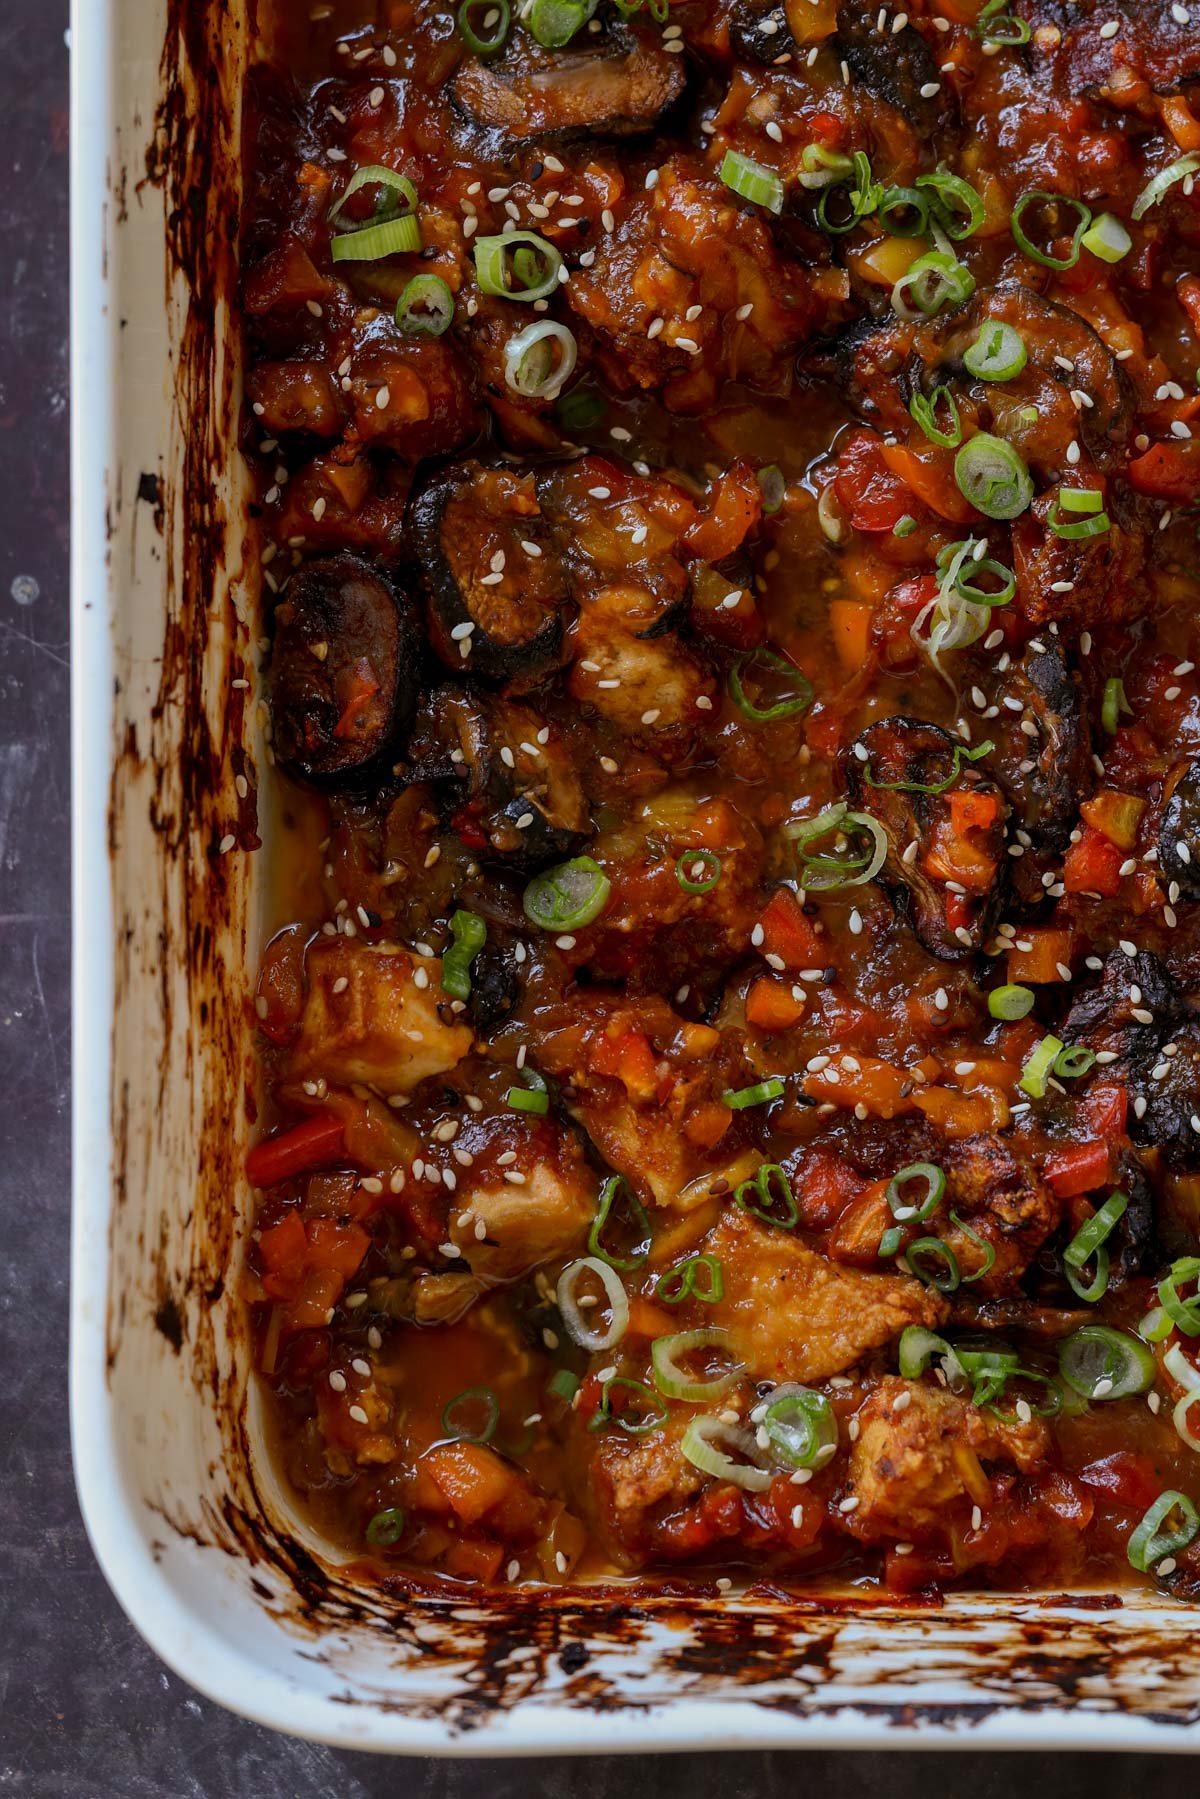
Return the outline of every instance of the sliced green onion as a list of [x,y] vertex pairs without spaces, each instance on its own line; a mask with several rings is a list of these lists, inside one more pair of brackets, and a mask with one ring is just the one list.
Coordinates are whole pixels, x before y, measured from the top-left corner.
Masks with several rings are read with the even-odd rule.
[[[629,1322],[629,1302],[624,1288],[615,1270],[605,1261],[597,1257],[577,1258],[564,1269],[557,1282],[556,1299],[566,1332],[578,1346],[591,1352],[612,1348],[623,1338]],[[611,1316],[607,1326],[597,1327],[590,1322],[578,1304],[575,1291],[584,1277],[589,1273],[600,1282],[609,1304]]]
[[853,169],[851,157],[830,150],[822,145],[813,143],[806,146],[801,155],[799,179],[802,185],[811,190],[815,190],[827,187],[850,175]]
[[904,513],[892,528],[892,535],[901,539],[911,536],[918,529],[917,520],[911,515]]
[[1027,509],[1033,498],[1034,487],[1027,468],[1011,445],[990,433],[980,432],[963,445],[955,459],[954,471],[957,484],[964,497],[987,517],[1000,521],[1012,520]]
[[961,177],[940,170],[917,178],[917,188],[930,190],[934,211],[943,230],[953,241],[962,241],[972,236],[984,222],[986,211],[983,200],[971,184]]
[[[917,1240],[906,1250],[904,1259],[911,1273],[924,1284],[932,1286],[942,1293],[949,1293],[958,1289],[962,1278],[957,1258],[950,1246],[938,1237],[928,1236]],[[940,1269],[923,1265],[930,1259],[942,1265]]]
[[1110,1259],[1107,1249],[1102,1246],[1094,1251],[1095,1273],[1090,1282],[1085,1279],[1082,1271],[1069,1264],[1064,1264],[1064,1271],[1069,1285],[1077,1297],[1086,1303],[1095,1304],[1107,1291],[1110,1269]]
[[774,214],[782,213],[784,198],[783,184],[778,174],[734,149],[726,151],[718,172],[722,182],[742,198],[765,207]]
[[709,850],[686,850],[677,860],[675,867],[676,878],[681,888],[687,893],[701,895],[711,892],[719,883],[722,867],[721,859]]
[[1071,1045],[1063,1049],[1054,1062],[1053,1073],[1060,1078],[1073,1079],[1080,1078],[1090,1070],[1096,1061],[1095,1053],[1086,1047],[1079,1045]]
[[1138,1333],[1144,1341],[1154,1344],[1162,1343],[1173,1331],[1173,1323],[1165,1308],[1159,1305],[1152,1308],[1139,1322]]
[[[750,1491],[765,1491],[776,1477],[772,1470],[762,1465],[761,1453],[753,1435],[715,1417],[702,1416],[691,1419],[680,1442],[680,1450],[685,1459],[706,1474]],[[737,1461],[718,1444],[733,1450],[744,1459]]]
[[410,179],[387,167],[380,165],[366,165],[356,170],[337,201],[328,210],[327,223],[334,224],[350,199],[367,185],[377,185],[386,190],[372,216],[362,222],[362,229],[402,213],[414,213],[418,204],[417,190]]
[[1193,1429],[1190,1422],[1189,1415],[1193,1407],[1200,1399],[1200,1393],[1193,1391],[1187,1391],[1178,1400],[1172,1410],[1172,1422],[1181,1439],[1196,1453],[1200,1453],[1200,1438]]
[[1105,1242],[1128,1207],[1129,1199],[1123,1192],[1118,1191],[1111,1194],[1078,1231],[1063,1253],[1066,1264],[1081,1269],[1099,1246]]
[[725,1296],[722,1263],[712,1255],[697,1254],[686,1259],[659,1277],[653,1290],[654,1297],[662,1303],[675,1306],[691,1298],[705,1304],[717,1303]]
[[[954,591],[972,605],[990,608],[1008,604],[1016,593],[1016,580],[1013,571],[997,560],[989,557],[977,557],[973,555],[960,565],[954,580]],[[972,577],[988,576],[1001,584],[995,588],[985,588]],[[992,743],[987,748],[995,748]]]
[[442,989],[453,998],[464,1001],[470,998],[471,990],[471,964],[486,942],[487,928],[483,919],[470,911],[460,909],[453,914],[449,922],[454,942],[445,951],[442,958]]
[[1047,1389],[1049,1395],[1047,1403],[1030,1407],[1031,1411],[1039,1417],[1055,1417],[1063,1410],[1063,1390],[1055,1379],[1030,1368],[1018,1367],[1006,1372],[999,1382],[993,1380],[985,1381],[983,1394],[977,1399],[973,1392],[973,1403],[984,1405],[1005,1423],[1014,1424],[1022,1422],[1021,1414],[1015,1411],[1008,1414],[1001,1412],[992,1401],[1007,1384],[1008,1380],[1016,1377],[1039,1384]]
[[[863,219],[876,211],[883,196],[883,188],[873,179],[869,159],[863,151],[854,151],[851,163],[853,179],[849,186],[826,186],[818,202],[817,219],[821,227],[829,232],[840,235],[849,231]],[[829,210],[830,202],[838,194],[849,210],[843,218],[831,218]]]
[[526,20],[528,28],[539,44],[548,48],[564,48],[594,13],[597,0],[535,0]]
[[1074,1391],[1090,1401],[1115,1400],[1146,1392],[1153,1384],[1155,1376],[1154,1356],[1133,1336],[1105,1325],[1085,1325],[1065,1340],[1059,1350],[1059,1372]]
[[523,910],[531,922],[547,930],[570,931],[593,922],[603,911],[611,892],[611,883],[594,859],[584,856],[562,863],[536,876],[526,887],[523,897]]
[[[739,1184],[734,1193],[735,1205],[764,1222],[782,1229],[793,1229],[799,1220],[799,1212],[789,1180],[783,1168],[777,1164],[763,1164],[754,1177]],[[725,1102],[730,1103],[728,1093]]]
[[546,1080],[534,1070],[526,1068],[520,1070],[522,1085],[510,1087],[505,1094],[505,1102],[511,1109],[535,1115],[545,1115],[549,1112],[550,1098]]
[[1187,1391],[1192,1392],[1200,1391],[1200,1370],[1187,1354],[1182,1344],[1176,1341],[1163,1354],[1163,1370],[1171,1375],[1174,1380]]
[[995,749],[993,740],[986,741],[973,749],[959,743],[954,744],[951,771],[943,781],[936,783],[910,782],[883,782],[875,780],[869,760],[864,766],[863,777],[866,784],[882,791],[908,791],[936,795],[946,792],[960,776],[964,762],[974,762]]
[[544,239],[530,231],[516,231],[505,235],[481,237],[474,241],[473,252],[477,279],[482,292],[527,304],[547,297],[557,290],[563,259],[558,250]]
[[766,1080],[739,1090],[727,1089],[722,1094],[723,1102],[732,1109],[739,1110],[772,1102],[782,1096],[785,1090],[784,1083],[779,1077],[770,1077]]
[[455,303],[451,289],[442,278],[433,274],[422,274],[414,277],[407,283],[397,303],[394,321],[405,335],[439,337],[448,329],[454,319]]
[[1024,1063],[1018,1085],[1031,1099],[1040,1099],[1045,1096],[1047,1083],[1057,1057],[1064,1047],[1060,1039],[1047,1033],[1030,1052]]
[[1112,526],[1108,513],[1102,510],[1083,517],[1063,519],[1061,506],[1057,512],[1053,503],[1047,515],[1047,525],[1058,537],[1070,541],[1086,540],[1107,533]]
[[879,202],[876,215],[879,223],[888,234],[901,238],[923,237],[929,229],[929,200],[916,188],[890,186],[884,192]]
[[1114,264],[1124,258],[1132,248],[1132,239],[1124,224],[1112,214],[1107,212],[1097,216],[1082,237],[1082,246],[1103,262]]
[[770,517],[780,510],[786,494],[786,482],[782,471],[778,465],[771,464],[758,469],[757,480],[762,498],[763,514]]
[[556,399],[573,372],[577,361],[577,341],[568,327],[550,319],[541,319],[519,331],[507,342],[504,353],[505,381],[510,390],[523,398],[545,401]]
[[[1200,1516],[1190,1499],[1178,1491],[1166,1490],[1154,1501],[1130,1536],[1127,1551],[1129,1563],[1138,1571],[1147,1572],[1163,1560],[1187,1548],[1200,1532]],[[1180,1523],[1174,1531],[1165,1531],[1161,1528],[1173,1512],[1178,1512]]]
[[[589,1430],[598,1431],[608,1423],[614,1423],[621,1429],[632,1435],[644,1434],[665,1424],[669,1410],[644,1382],[620,1376],[612,1376],[603,1382],[601,1403],[589,1423]],[[632,1394],[634,1399],[632,1407],[627,1403],[618,1411],[613,1409],[612,1398],[614,1391]]]
[[[473,1387],[465,1390],[449,1401],[443,1411],[441,1422],[443,1432],[450,1438],[480,1444],[489,1443],[494,1436],[500,1420],[500,1403],[491,1388]],[[482,1419],[478,1416],[482,1409]]]
[[989,0],[976,21],[976,31],[981,41],[986,45],[1009,47],[1018,47],[1030,41],[1031,31],[1028,22],[1020,17],[1003,10],[1004,0]]
[[[738,657],[728,677],[728,693],[743,716],[755,723],[771,722],[803,712],[811,705],[816,691],[807,677],[790,662],[770,649],[758,648]],[[745,678],[752,673],[757,676],[760,683],[765,679],[783,680],[793,691],[764,706],[754,701],[746,694]]]
[[601,421],[605,415],[606,407],[601,397],[584,386],[580,386],[559,399],[556,405],[556,418],[565,431],[572,433],[582,432],[590,429]]
[[[955,399],[947,385],[937,385],[929,396],[919,393],[913,396],[909,404],[910,414],[928,439],[941,447],[956,448],[962,442],[962,425]],[[936,415],[939,404],[944,402],[949,415],[945,431],[938,425]]]
[[[642,1266],[648,1257],[653,1233],[647,1213],[633,1190],[621,1175],[613,1175],[604,1184],[600,1193],[597,1212],[589,1230],[587,1244],[590,1255],[621,1271],[632,1271]],[[602,1234],[619,1197],[632,1215],[633,1224],[638,1233],[634,1245],[627,1255],[619,1255],[603,1247]]]
[[689,1375],[680,1365],[680,1358],[699,1351],[714,1349],[729,1351],[726,1331],[713,1327],[680,1332],[655,1339],[651,1346],[651,1361],[655,1384],[666,1397],[697,1403],[718,1397],[735,1384],[743,1371],[742,1365],[736,1363],[721,1373],[700,1378]]
[[901,1375],[907,1379],[917,1379],[925,1373],[934,1354],[953,1357],[957,1367],[957,1358],[947,1341],[924,1327],[913,1325],[906,1327],[901,1334],[898,1347],[898,1364]]
[[1194,1282],[1200,1274],[1200,1258],[1188,1257],[1176,1260],[1158,1285],[1158,1296],[1161,1305],[1176,1328],[1189,1337],[1200,1336],[1200,1293],[1188,1300],[1184,1300],[1178,1290],[1179,1282]]
[[892,289],[892,305],[898,316],[907,320],[938,315],[949,306],[956,306],[968,300],[976,287],[974,277],[966,267],[947,252],[933,251],[920,256],[897,281]]
[[1017,984],[1005,984],[991,991],[988,996],[988,1010],[991,1017],[1010,1022],[1024,1018],[1032,1011],[1036,997],[1030,988]]
[[1178,158],[1152,179],[1139,195],[1132,208],[1132,218],[1139,222],[1149,210],[1160,202],[1169,189],[1179,182],[1185,182],[1200,169],[1200,151],[1191,151]]
[[1078,514],[1098,514],[1103,508],[1103,495],[1099,490],[1068,487],[1060,490],[1059,501],[1063,512]]
[[[926,1162],[918,1162],[903,1167],[889,1181],[885,1195],[887,1204],[894,1218],[899,1222],[923,1222],[931,1216],[943,1198],[946,1188],[946,1176],[939,1166]],[[914,1198],[904,1190],[915,1183],[922,1189]]]
[[[817,1469],[825,1465],[836,1453],[839,1437],[837,1418],[826,1396],[810,1388],[790,1383],[774,1389],[761,1413],[760,1429],[765,1432],[778,1459],[794,1469],[805,1468]],[[758,1420],[760,1410],[756,1407],[753,1417]]]
[[366,1541],[374,1547],[391,1547],[399,1540],[405,1530],[406,1514],[402,1508],[395,1507],[381,1510],[375,1513],[367,1525],[365,1532]]
[[880,1259],[889,1260],[895,1257],[902,1247],[904,1234],[900,1227],[894,1225],[887,1228],[880,1239],[877,1250],[877,1254]]
[[1009,380],[1021,373],[1027,362],[1027,350],[1023,339],[1013,327],[1001,321],[989,320],[982,327],[974,343],[966,350],[963,360],[969,372],[983,380],[1001,382]]
[[334,263],[350,261],[359,262],[380,260],[393,255],[410,253],[422,249],[421,233],[417,219],[410,214],[369,225],[361,229],[333,237],[330,247]]
[[1103,729],[1110,735],[1115,734],[1118,729],[1121,715],[1133,716],[1133,710],[1126,697],[1122,680],[1116,676],[1106,680],[1102,698],[1101,719]]
[[958,1345],[956,1355],[963,1373],[972,1383],[971,1403],[977,1406],[989,1406],[1001,1396],[1010,1378],[1022,1373],[1016,1352],[1002,1346],[990,1346],[985,1349],[973,1350]]
[[[1011,215],[1010,226],[1014,238],[1020,249],[1034,261],[1044,266],[1060,270],[1071,268],[1078,262],[1083,237],[1092,220],[1091,209],[1078,199],[1041,190],[1030,190],[1020,197]],[[1077,221],[1072,234],[1070,249],[1065,257],[1060,258],[1034,244],[1023,227],[1022,220],[1029,207],[1066,208],[1074,212]]]
[[[845,802],[839,802],[811,818],[795,821],[784,827],[784,835],[794,842],[800,863],[801,884],[807,890],[822,892],[863,884],[873,879],[885,862],[888,848],[886,835],[877,820],[865,813],[850,811]],[[843,840],[832,850],[813,854],[809,846],[835,834]],[[870,848],[861,846],[863,837],[869,840]],[[861,847],[855,848],[853,840],[858,837]]]
[[[457,13],[458,31],[473,53],[482,56],[492,54],[503,46],[510,30],[511,16],[509,0],[464,0]],[[489,36],[476,32],[472,24],[472,14],[481,10],[484,14],[483,23],[485,34],[490,21],[493,27]]]
[[968,1239],[974,1246],[982,1251],[985,1259],[980,1267],[970,1275],[962,1274],[962,1284],[970,1284],[981,1279],[990,1271],[996,1260],[996,1251],[994,1246],[973,1229],[956,1211],[951,1210],[949,1214],[950,1220]]
[[579,1389],[579,1381],[575,1374],[565,1368],[559,1368],[548,1382],[547,1393],[570,1405]]

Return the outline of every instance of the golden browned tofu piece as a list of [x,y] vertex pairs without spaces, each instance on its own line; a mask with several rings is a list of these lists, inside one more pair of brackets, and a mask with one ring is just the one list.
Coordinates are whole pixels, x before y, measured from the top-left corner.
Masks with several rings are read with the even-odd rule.
[[1050,1439],[1046,1424],[1035,1417],[1024,1423],[1007,1423],[955,1394],[895,1377],[886,1377],[858,1413],[859,1435],[851,1450],[849,1471],[853,1495],[860,1501],[853,1514],[855,1532],[906,1539],[946,1522],[946,1510],[963,1499],[986,1507],[991,1491],[984,1463],[1000,1463],[1026,1473],[1045,1457]]
[[[553,1261],[584,1250],[588,1230],[596,1212],[596,1178],[582,1167],[563,1169],[543,1160],[526,1173],[525,1185],[492,1184],[464,1191],[461,1182],[450,1233],[472,1271],[485,1285],[515,1280],[540,1263]],[[481,1220],[485,1234],[480,1238],[475,1227]]]
[[913,1278],[869,1273],[833,1263],[780,1230],[760,1224],[731,1204],[704,1241],[704,1251],[721,1259],[726,1297],[714,1310],[714,1322],[728,1328],[732,1349],[756,1379],[805,1382],[822,1379],[853,1367],[866,1351],[885,1346],[910,1324],[935,1327],[949,1314],[945,1299]]
[[474,1036],[468,1025],[456,1021],[441,987],[441,960],[414,957],[402,949],[375,947],[340,937],[321,940],[309,949],[306,962],[308,989],[299,1037],[291,1056],[290,1072],[298,1078],[322,1078],[334,1085],[364,1084],[386,1094],[408,1091],[424,1079],[449,1071],[469,1052]]

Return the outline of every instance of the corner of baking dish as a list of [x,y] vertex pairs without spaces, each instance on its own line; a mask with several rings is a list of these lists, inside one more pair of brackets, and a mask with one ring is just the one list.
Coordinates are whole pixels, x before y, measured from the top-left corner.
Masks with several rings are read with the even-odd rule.
[[1056,1747],[1195,1747],[1200,1688],[1187,1610],[1143,1599],[956,1597],[943,1608],[624,1591],[619,1587],[434,1599],[358,1587],[307,1540],[260,1456],[237,1287],[245,1189],[239,1173],[255,1090],[245,1003],[254,936],[261,814],[253,643],[257,595],[236,455],[237,373],[232,311],[240,81],[256,47],[253,0],[77,0],[73,12],[73,482],[75,1065],[72,1405],[77,1484],[93,1546],[124,1608],[151,1644],[182,1676],[225,1705],[280,1728],[343,1745],[427,1753],[947,1743]]

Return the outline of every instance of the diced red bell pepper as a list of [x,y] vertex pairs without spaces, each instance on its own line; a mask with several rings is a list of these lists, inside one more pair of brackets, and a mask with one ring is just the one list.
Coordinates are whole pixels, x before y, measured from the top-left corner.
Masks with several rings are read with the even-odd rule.
[[1157,443],[1129,464],[1128,474],[1131,485],[1140,493],[1186,505],[1200,500],[1200,439]]
[[776,889],[758,921],[762,930],[762,949],[764,954],[778,957],[787,969],[794,971],[812,967],[824,967],[830,958],[828,944],[804,912],[799,900],[790,888],[781,887]]
[[750,532],[756,527],[762,514],[762,492],[755,472],[748,463],[738,462],[725,472],[715,484],[709,509],[688,531],[683,544],[685,551],[711,562],[719,561],[736,551]]
[[1130,1451],[1117,1451],[1078,1470],[1077,1479],[1093,1491],[1103,1493],[1118,1504],[1136,1512],[1144,1512],[1160,1493],[1163,1484],[1150,1457]]
[[298,1124],[254,1146],[246,1158],[246,1174],[252,1186],[265,1189],[293,1177],[335,1164],[345,1156],[344,1126],[341,1119],[329,1113],[317,1113]]
[[1109,1145],[1104,1141],[1069,1146],[1055,1153],[1047,1162],[1043,1171],[1044,1178],[1054,1193],[1061,1198],[1069,1198],[1087,1193],[1106,1183],[1111,1178],[1111,1161]]
[[902,516],[912,512],[917,503],[909,486],[887,466],[879,438],[867,430],[855,430],[848,439],[838,455],[838,470],[834,483],[837,497],[854,528],[867,532],[890,532]]
[[1099,1138],[1106,1139],[1125,1133],[1128,1109],[1128,1091],[1123,1085],[1092,1085],[1084,1103],[1084,1109],[1090,1126]]
[[1095,892],[1104,897],[1114,897],[1119,893],[1122,879],[1120,870],[1125,860],[1125,852],[1098,831],[1087,825],[1078,841],[1071,845],[1064,860],[1063,883],[1067,893]]

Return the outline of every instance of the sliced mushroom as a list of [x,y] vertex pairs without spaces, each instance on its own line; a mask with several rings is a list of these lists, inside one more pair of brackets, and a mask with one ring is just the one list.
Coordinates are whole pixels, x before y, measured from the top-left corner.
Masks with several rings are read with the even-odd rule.
[[1166,966],[1152,952],[1140,951],[1130,958],[1120,949],[1108,953],[1097,984],[1077,993],[1058,1033],[1064,1042],[1106,1054],[1122,1074],[1132,1064],[1158,1066],[1160,1046],[1169,1039],[1182,1013],[1183,999]]
[[[1200,77],[1200,34],[1193,23],[1181,26],[1178,15],[1158,0],[1126,0],[1115,14],[1106,0],[1036,0],[1027,17],[1033,29],[1028,54],[1055,93],[1098,97],[1116,104],[1132,104],[1139,98],[1142,80],[1158,93],[1172,93]],[[1110,16],[1120,21],[1116,38],[1105,38],[1100,28]]]
[[1147,603],[1149,589],[1143,574],[1146,555],[1146,529],[1140,517],[1140,506],[1118,488],[1108,496],[1106,507],[1111,522],[1109,530],[1085,539],[1063,539],[1047,523],[1058,502],[1058,486],[1041,494],[1013,525],[1013,569],[1017,579],[1019,608],[1035,627],[1051,623],[1076,631],[1116,623],[1141,611]]
[[1181,891],[1191,899],[1200,898],[1200,759],[1182,765],[1174,771],[1167,785],[1159,828],[1159,868],[1167,878],[1177,883]]
[[[1133,1061],[1128,1076],[1130,1093],[1135,1102],[1131,1110],[1129,1128],[1131,1138],[1139,1144],[1159,1151],[1166,1166],[1175,1171],[1200,1169],[1200,1133],[1194,1120],[1200,1119],[1200,1022],[1188,1020],[1161,1032],[1157,1044]],[[1144,1109],[1138,1107],[1137,1100],[1144,1101]]]
[[[845,760],[845,781],[853,808],[870,813],[884,828],[889,852],[877,879],[924,946],[938,959],[956,961],[976,952],[988,936],[999,907],[1005,875],[1004,825],[1009,810],[1000,790],[978,765],[961,760],[967,746],[937,725],[899,715],[875,722],[859,736]],[[956,796],[974,795],[995,803],[979,810],[992,816],[956,831],[948,792],[920,791],[950,781],[957,760],[961,765],[951,789]]]
[[518,1003],[521,992],[519,967],[512,954],[512,942],[499,942],[490,926],[488,939],[473,961],[471,971],[471,990],[468,1004],[471,1019],[477,1033],[484,1037],[492,1035],[510,1018]]
[[882,32],[878,26],[876,9],[857,0],[843,0],[838,9],[834,54],[849,67],[852,81],[905,118],[920,138],[929,139],[945,112],[944,90],[936,61],[921,34],[907,22],[898,33],[889,14]]
[[797,46],[790,27],[784,5],[777,0],[735,0],[729,15],[728,28],[730,46],[736,56],[756,63],[770,65],[796,52]]
[[682,57],[666,52],[659,36],[614,23],[601,38],[584,37],[577,48],[545,50],[527,33],[515,31],[503,56],[467,61],[449,84],[452,103],[473,123],[498,132],[509,142],[548,141],[581,135],[628,136],[652,130],[685,90],[687,76]]
[[539,714],[516,702],[444,686],[431,697],[412,745],[417,778],[454,781],[460,790],[452,799],[455,826],[485,840],[480,849],[526,868],[575,854],[591,833],[591,820],[580,779],[558,732],[548,732]]
[[348,552],[307,564],[290,578],[275,609],[271,683],[271,701],[275,752],[281,766],[300,778],[322,786],[362,787],[386,775],[400,750],[415,709],[420,642],[409,602],[366,561]]
[[[1065,852],[1078,818],[1080,802],[1088,796],[1094,783],[1090,728],[1081,690],[1057,639],[1049,637],[1027,647],[1021,659],[998,678],[996,691],[1007,699],[1021,701],[1020,714],[1005,706],[987,725],[996,745],[988,760],[1008,798],[1023,855],[1013,858],[1012,883],[1019,897],[1030,904],[1044,896],[1041,875],[1052,860]],[[1036,727],[1036,736],[1024,728],[1029,723]]]
[[[1154,1196],[1144,1168],[1136,1155],[1126,1149],[1116,1157],[1115,1189],[1125,1193],[1129,1203],[1106,1243],[1110,1259],[1109,1290],[1116,1290],[1140,1273],[1156,1266],[1161,1256],[1156,1220]],[[1132,1123],[1134,1136],[1140,1141],[1157,1142],[1158,1138],[1139,1135],[1141,1127],[1135,1117]],[[1198,1068],[1194,1063],[1190,1071],[1194,1094]],[[1200,1152],[1200,1137],[1192,1136]],[[1148,1113],[1140,1125],[1145,1125],[1150,1118]]]
[[430,645],[447,668],[487,682],[535,681],[560,663],[568,592],[561,562],[550,542],[531,478],[512,469],[468,462],[438,476],[417,495],[409,509],[408,528],[420,570]]

